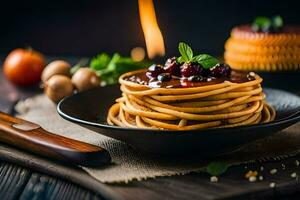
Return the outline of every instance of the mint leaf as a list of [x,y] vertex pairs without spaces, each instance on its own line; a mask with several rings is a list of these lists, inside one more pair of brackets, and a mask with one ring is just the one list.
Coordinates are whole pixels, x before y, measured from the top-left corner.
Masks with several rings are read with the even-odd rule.
[[181,60],[184,62],[188,62],[192,60],[193,56],[193,52],[190,46],[183,42],[180,42],[178,48],[181,55]]
[[181,55],[180,57],[179,57],[176,59],[178,63],[184,63],[185,62],[182,57]]
[[272,19],[272,24],[274,29],[279,29],[283,27],[283,20],[281,16],[274,16]]
[[193,56],[192,62],[197,62],[203,66],[203,68],[208,69],[215,66],[215,65],[219,63],[219,60],[214,57],[207,54],[201,54],[199,55],[198,55],[194,57]]
[[205,68],[207,69],[212,67],[219,63],[218,59],[215,58],[207,54],[201,54],[194,57],[193,56],[193,52],[190,46],[185,43],[181,42],[180,41],[178,48],[181,55],[181,56],[177,58],[177,62],[179,63],[190,62],[196,62],[200,64]]
[[207,170],[206,170],[210,175],[214,176],[218,176],[226,172],[228,168],[227,164],[223,162],[212,162],[207,165]]

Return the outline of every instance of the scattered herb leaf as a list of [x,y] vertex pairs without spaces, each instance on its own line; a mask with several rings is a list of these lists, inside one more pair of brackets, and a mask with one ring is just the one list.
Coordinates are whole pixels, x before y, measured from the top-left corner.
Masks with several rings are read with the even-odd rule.
[[207,167],[207,171],[210,175],[214,176],[218,176],[226,172],[228,168],[228,165],[226,163],[222,162],[212,162],[208,164]]

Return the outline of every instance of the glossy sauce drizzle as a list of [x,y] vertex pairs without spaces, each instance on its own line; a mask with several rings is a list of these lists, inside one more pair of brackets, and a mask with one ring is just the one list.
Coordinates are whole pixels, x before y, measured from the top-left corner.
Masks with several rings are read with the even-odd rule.
[[232,71],[229,77],[216,78],[214,77],[207,77],[203,80],[205,81],[198,82],[194,82],[190,81],[189,82],[187,78],[181,78],[173,76],[171,80],[163,82],[159,81],[155,78],[150,79],[150,78],[146,76],[146,70],[141,72],[140,72],[133,75],[129,77],[125,77],[125,80],[140,84],[140,85],[144,85],[148,86],[152,88],[179,88],[194,87],[198,87],[215,84],[222,83],[225,81],[229,81],[235,83],[242,83],[254,80],[255,79],[253,73],[242,72],[238,71]]

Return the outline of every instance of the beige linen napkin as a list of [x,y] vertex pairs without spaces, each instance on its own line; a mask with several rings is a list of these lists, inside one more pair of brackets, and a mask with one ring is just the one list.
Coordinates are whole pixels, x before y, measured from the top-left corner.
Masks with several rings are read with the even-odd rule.
[[[20,117],[36,123],[40,125],[45,129],[61,135],[93,144],[102,146],[109,151],[112,157],[112,164],[103,168],[81,168],[93,177],[101,182],[111,183],[116,182],[128,182],[135,179],[139,180],[161,176],[167,176],[185,174],[191,172],[204,171],[206,161],[196,160],[185,160],[183,156],[175,160],[168,160],[146,155],[130,147],[125,144],[76,125],[61,118],[56,111],[56,105],[43,95],[39,95],[20,102],[15,107]],[[237,164],[262,159],[267,157],[274,158],[288,156],[297,154],[300,149],[300,123],[291,127],[269,138],[251,144],[237,152],[227,156],[226,162],[230,164]]]

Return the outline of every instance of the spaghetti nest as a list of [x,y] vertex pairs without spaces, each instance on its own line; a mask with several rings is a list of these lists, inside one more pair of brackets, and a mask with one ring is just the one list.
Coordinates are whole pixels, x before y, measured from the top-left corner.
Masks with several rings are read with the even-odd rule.
[[231,127],[255,124],[273,121],[275,117],[275,110],[264,101],[265,97],[261,87],[262,78],[255,74],[252,81],[241,83],[234,83],[227,81],[217,84],[198,87],[182,88],[152,88],[126,80],[125,78],[134,75],[134,72],[130,72],[121,76],[119,80],[121,85],[122,97],[118,98],[113,106],[109,109],[107,121],[111,125],[115,125],[124,127],[137,128],[167,129],[172,130],[186,130],[212,128]]

